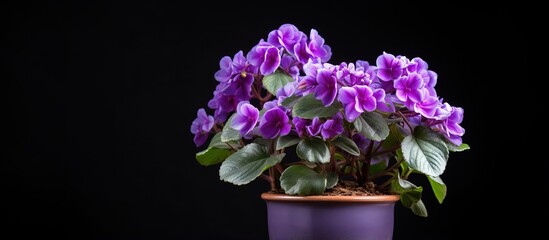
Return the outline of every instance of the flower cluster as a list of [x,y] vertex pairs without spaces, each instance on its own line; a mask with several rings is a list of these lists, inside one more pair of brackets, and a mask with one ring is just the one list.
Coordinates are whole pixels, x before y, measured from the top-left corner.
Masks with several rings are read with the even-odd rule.
[[[278,189],[278,185],[288,194],[319,194],[332,186],[326,182],[323,187],[315,189],[312,183],[291,183],[285,179],[304,177],[299,175],[304,171],[321,179],[335,176],[339,179],[348,178],[356,180],[360,184],[377,181],[385,176],[391,176],[378,186],[380,190],[390,185],[390,189],[385,191],[405,195],[421,192],[421,188],[406,181],[408,174],[415,172],[428,176],[434,189],[443,185],[440,176],[444,170],[448,156],[448,151],[461,151],[469,148],[461,142],[465,131],[460,125],[463,119],[464,109],[452,106],[439,97],[435,89],[438,76],[422,58],[410,58],[383,52],[376,60],[375,65],[363,60],[337,64],[328,63],[332,54],[331,49],[314,28],[308,35],[298,30],[294,25],[285,24],[269,33],[266,41],[262,39],[246,55],[240,50],[233,58],[226,56],[219,61],[220,68],[213,77],[219,82],[208,105],[213,111],[213,116],[207,115],[205,109],[198,109],[198,116],[191,125],[195,144],[200,147],[207,141],[210,133],[216,133],[207,149],[197,154],[198,161],[204,165],[222,163],[220,171],[221,179],[238,185],[245,184],[262,175],[271,183],[272,190]],[[284,151],[295,145],[298,158],[304,163],[285,166],[282,162]],[[409,206],[416,214],[421,215],[421,200],[414,200]],[[373,171],[373,163],[383,167],[377,172]]]

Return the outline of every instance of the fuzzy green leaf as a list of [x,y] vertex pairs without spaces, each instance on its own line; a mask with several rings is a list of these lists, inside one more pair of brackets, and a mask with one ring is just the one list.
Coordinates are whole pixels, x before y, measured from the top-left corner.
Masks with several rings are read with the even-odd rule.
[[302,96],[299,96],[293,95],[288,97],[287,97],[282,101],[281,105],[287,108],[291,108],[300,100]]
[[447,188],[446,186],[440,177],[436,177],[428,176],[429,181],[435,196],[441,205],[447,193]]
[[439,136],[427,127],[415,127],[414,134],[406,137],[402,142],[402,151],[405,159],[411,168],[430,176],[439,176],[444,172],[449,154],[447,146]]
[[299,143],[301,139],[297,136],[291,135],[285,135],[287,136],[282,136],[278,138],[276,145],[276,150],[278,150],[295,145]]
[[337,174],[333,172],[328,172],[326,178],[327,178],[327,182],[326,187],[328,189],[332,188],[338,183],[339,179]]
[[211,147],[210,147],[196,154],[196,158],[199,163],[204,166],[208,166],[217,164],[223,162],[227,157],[231,155],[231,151],[227,149],[223,149]]
[[239,142],[235,141],[222,142],[221,139],[222,132],[217,132],[219,133],[216,133],[210,142],[209,146],[207,147],[210,147],[222,149],[229,149],[236,148],[236,149],[241,148],[241,146]]
[[312,162],[321,163],[328,163],[330,160],[330,155],[328,146],[319,138],[303,138],[298,144],[296,148],[296,152],[298,157],[305,160]]
[[277,93],[279,89],[283,87],[289,82],[290,82],[294,81],[292,77],[285,73],[281,72],[276,72],[269,75],[264,76],[262,81],[263,85],[271,94],[276,96]]
[[231,127],[232,123],[232,120],[236,114],[235,112],[227,121],[224,126],[222,132],[221,137],[221,141],[224,142],[237,141],[241,139],[241,136],[239,131]]
[[342,135],[340,136],[331,142],[335,145],[335,146],[355,156],[359,156],[360,155],[360,151],[358,147],[354,141],[345,136]]
[[219,171],[220,175],[220,179],[237,185],[247,184],[259,176],[265,170],[273,166],[281,161],[285,154],[281,154],[272,156],[269,153],[267,148],[261,145],[254,143],[250,143],[239,150],[227,158],[222,164]]
[[425,206],[421,200],[423,188],[422,187],[418,187],[412,183],[402,178],[398,174],[397,179],[392,180],[391,186],[393,191],[400,194],[400,200],[403,206],[411,209],[416,215],[426,217],[427,213]]
[[280,178],[280,184],[285,193],[291,195],[311,195],[318,194],[322,193],[326,189],[327,183],[326,177],[309,168],[305,166],[299,165],[294,165],[285,169]]
[[427,209],[421,199],[417,202],[412,204],[412,206],[410,207],[413,213],[419,216],[424,217],[428,217]]
[[445,142],[448,144],[446,144],[449,150],[449,151],[456,152],[460,152],[471,149],[470,148],[469,145],[465,143],[462,143],[462,144],[458,146],[448,142]]
[[294,106],[292,112],[292,116],[308,119],[312,119],[315,117],[323,118],[326,117],[330,117],[336,114],[339,110],[338,106],[337,104],[333,104],[327,107],[323,105],[321,101],[315,98],[314,94],[308,94],[299,100]]
[[375,141],[379,141],[384,140],[388,136],[390,131],[386,121],[383,116],[378,113],[374,112],[363,112],[354,122],[355,127],[361,134],[367,138]]

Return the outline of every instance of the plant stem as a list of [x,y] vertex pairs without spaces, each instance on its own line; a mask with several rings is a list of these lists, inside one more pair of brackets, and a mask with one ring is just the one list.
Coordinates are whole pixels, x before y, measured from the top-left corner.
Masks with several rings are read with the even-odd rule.
[[409,128],[412,134],[413,134],[414,131],[411,125],[407,119],[402,112],[398,111],[397,111],[399,114],[403,119],[406,124]]
[[270,181],[271,191],[275,191],[277,190],[275,173],[275,169],[271,167],[270,169],[269,167],[269,175]]
[[334,173],[337,169],[337,167],[335,159],[335,147],[329,142],[328,142],[330,153],[330,162],[332,166]]
[[284,170],[284,169],[280,163],[278,163],[274,166],[279,173],[282,174],[282,173]]
[[374,141],[370,141],[366,151],[366,157],[364,160],[362,167],[362,183],[365,184],[367,183],[368,179],[368,173],[371,161],[373,146],[375,143]]
[[401,161],[397,161],[396,163],[388,168],[384,171],[381,172],[374,175],[369,178],[369,181],[372,181],[380,177],[384,176],[392,171],[399,166],[403,162]]
[[272,180],[271,179],[269,176],[270,175],[267,175],[263,173],[263,174],[260,175],[260,177],[269,182],[270,184]]
[[397,146],[396,146],[392,148],[384,150],[377,152],[374,151],[374,152],[372,156],[372,157],[375,156],[381,155],[383,154],[392,152],[400,148],[401,146],[399,145]]
[[393,178],[389,178],[388,180],[384,182],[380,185],[377,186],[377,188],[381,190],[382,189],[383,189],[392,182]]
[[[356,171],[352,171],[352,169],[351,169],[351,173],[352,173],[354,178],[358,181],[360,179],[362,179],[362,174],[360,170],[359,162],[355,159],[353,162],[355,166],[351,166],[351,168],[356,168]],[[357,175],[358,172],[358,177]]]
[[229,146],[232,150],[236,152],[237,150],[230,144],[228,143],[230,142],[225,142],[225,144]]
[[215,132],[216,133],[220,132],[221,131],[218,127],[217,124],[214,124],[213,129]]

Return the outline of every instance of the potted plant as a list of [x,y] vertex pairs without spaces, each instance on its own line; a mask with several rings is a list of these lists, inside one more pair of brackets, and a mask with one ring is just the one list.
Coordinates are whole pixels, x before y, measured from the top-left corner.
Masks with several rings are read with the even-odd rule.
[[377,57],[375,65],[361,60],[351,63],[330,64],[331,49],[314,28],[308,36],[289,23],[269,33],[266,41],[262,40],[248,52],[239,51],[233,58],[226,56],[221,59],[220,68],[213,77],[219,82],[208,105],[214,116],[209,115],[201,108],[191,126],[197,148],[210,140],[207,148],[196,154],[197,161],[204,166],[221,164],[219,171],[221,180],[238,185],[246,184],[258,178],[266,180],[270,185],[270,191],[261,196],[266,200],[268,209],[269,234],[271,239],[390,239],[392,235],[394,202],[399,201],[419,216],[428,216],[422,200],[422,188],[408,181],[410,174],[420,174],[427,177],[437,199],[441,204],[446,194],[446,187],[440,176],[444,172],[450,152],[469,149],[462,141],[464,130],[460,125],[463,119],[463,109],[449,105],[440,98],[435,90],[437,76],[421,58],[410,58],[384,53]]

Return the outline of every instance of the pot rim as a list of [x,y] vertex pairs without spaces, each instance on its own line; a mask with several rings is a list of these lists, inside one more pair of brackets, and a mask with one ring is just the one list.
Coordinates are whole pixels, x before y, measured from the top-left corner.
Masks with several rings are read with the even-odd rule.
[[312,196],[293,196],[284,194],[266,193],[262,193],[261,198],[267,201],[275,201],[298,202],[353,202],[372,203],[391,202],[395,202],[400,199],[400,195],[385,195],[363,196],[320,196],[316,195]]

